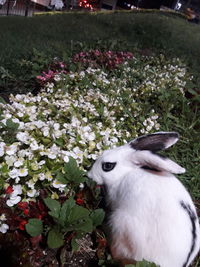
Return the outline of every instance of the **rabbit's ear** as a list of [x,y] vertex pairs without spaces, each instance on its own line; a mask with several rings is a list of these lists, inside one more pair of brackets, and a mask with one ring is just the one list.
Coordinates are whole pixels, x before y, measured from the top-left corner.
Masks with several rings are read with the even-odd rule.
[[142,136],[135,139],[129,143],[131,147],[137,150],[148,150],[154,152],[164,150],[171,146],[177,142],[179,138],[179,136],[177,132],[157,132],[157,133],[145,135],[146,136]]
[[184,173],[185,171],[186,170],[173,161],[169,159],[153,153],[149,151],[136,151],[134,154],[134,163],[144,169],[156,171],[158,172],[165,171],[176,174]]

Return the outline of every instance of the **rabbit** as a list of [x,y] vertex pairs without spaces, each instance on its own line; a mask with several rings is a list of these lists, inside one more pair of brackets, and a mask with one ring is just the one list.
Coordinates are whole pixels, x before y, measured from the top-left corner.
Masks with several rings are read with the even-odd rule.
[[179,138],[179,134],[175,132],[157,132],[155,133],[142,136],[122,146],[104,151],[102,155],[97,159],[88,173],[88,177],[94,180],[100,185],[105,185],[111,210],[109,218],[109,222],[111,238],[110,250],[113,258],[120,261],[122,264],[145,260],[152,262],[161,267],[185,267],[189,266],[197,254],[200,248],[200,228],[198,218],[194,204],[189,194],[183,185],[173,174],[181,174],[186,170],[173,161],[156,153],[166,149],[176,143]]

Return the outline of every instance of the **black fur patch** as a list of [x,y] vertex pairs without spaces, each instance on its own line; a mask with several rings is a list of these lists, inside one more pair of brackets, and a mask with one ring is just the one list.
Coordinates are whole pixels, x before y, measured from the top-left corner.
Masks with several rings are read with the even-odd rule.
[[153,171],[157,172],[161,172],[161,171],[155,168],[144,165],[145,166],[141,166],[142,169]]
[[179,138],[179,137],[178,133],[174,132],[169,132],[171,133],[161,133],[149,134],[145,136],[138,137],[138,138],[131,142],[130,141],[130,145],[133,149],[140,150],[148,150],[154,152],[160,151],[165,149],[166,147],[166,143],[167,143],[169,139],[174,138]]
[[196,231],[196,223],[197,217],[195,213],[192,209],[189,204],[185,203],[182,200],[180,203],[182,208],[186,211],[190,219],[192,227],[192,241],[189,253],[188,254],[186,261],[183,265],[183,267],[186,267],[189,261],[191,255],[194,250],[196,243],[197,234]]

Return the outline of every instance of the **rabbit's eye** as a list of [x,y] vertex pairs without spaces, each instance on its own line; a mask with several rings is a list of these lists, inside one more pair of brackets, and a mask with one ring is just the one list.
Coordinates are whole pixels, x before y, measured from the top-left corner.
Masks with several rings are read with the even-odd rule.
[[113,170],[116,165],[116,162],[104,162],[103,164],[102,162],[102,167],[103,171],[108,172],[112,170]]

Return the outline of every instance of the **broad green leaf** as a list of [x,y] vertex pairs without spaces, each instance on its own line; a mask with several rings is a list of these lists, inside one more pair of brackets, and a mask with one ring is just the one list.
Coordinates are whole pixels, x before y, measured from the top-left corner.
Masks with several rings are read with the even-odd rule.
[[75,205],[72,209],[69,217],[68,220],[69,223],[74,223],[82,219],[87,219],[88,216],[89,218],[89,213],[90,213],[88,209],[87,211],[87,209],[77,205]]
[[49,231],[47,239],[47,243],[50,248],[57,248],[61,247],[64,243],[63,236],[63,234],[56,229],[53,229]]
[[90,219],[91,217],[94,227],[95,227],[102,224],[103,221],[105,216],[105,211],[104,213],[103,209],[98,209],[94,210],[90,215]]
[[77,231],[86,232],[84,233],[92,232],[93,230],[93,224],[91,219],[89,218],[85,219],[85,220],[80,222],[75,225],[74,226],[74,230]]
[[36,219],[29,219],[28,225],[27,223],[25,226],[25,228],[28,234],[29,234],[33,237],[40,235],[43,231],[43,225],[41,220],[34,218]]
[[46,198],[45,200],[44,198],[44,201],[46,205],[50,210],[49,214],[53,217],[58,218],[59,218],[61,206],[59,202],[56,200],[54,200],[50,198]]
[[68,181],[78,184],[83,183],[85,181],[84,174],[85,174],[84,171],[80,170],[77,165],[76,161],[73,157],[69,157],[69,162],[65,163],[64,166],[65,176]]
[[16,130],[18,129],[19,125],[18,123],[15,123],[11,120],[13,119],[7,119],[6,124],[6,125],[9,129]]
[[64,202],[61,208],[60,213],[60,217],[59,219],[62,225],[64,225],[64,224],[67,220],[67,219],[69,216],[71,211],[75,205],[75,202],[73,198],[72,197],[70,198]]

